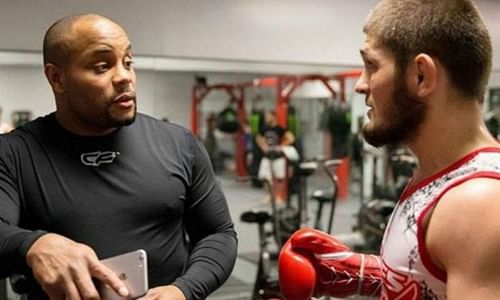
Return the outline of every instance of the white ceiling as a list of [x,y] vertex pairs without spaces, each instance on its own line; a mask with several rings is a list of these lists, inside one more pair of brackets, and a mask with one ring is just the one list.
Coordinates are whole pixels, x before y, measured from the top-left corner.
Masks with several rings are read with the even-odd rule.
[[[0,51],[34,51],[38,56],[45,30],[57,19],[64,15],[88,12],[93,12],[105,15],[121,23],[129,33],[135,53],[145,57],[160,57],[164,59],[180,58],[208,60],[223,62],[259,63],[330,65],[356,66],[362,64],[357,52],[364,38],[361,29],[366,15],[377,0],[179,0],[105,0],[70,1],[66,0],[0,0]],[[489,28],[494,44],[494,67],[500,71],[500,1],[492,0],[478,0],[477,2]]]

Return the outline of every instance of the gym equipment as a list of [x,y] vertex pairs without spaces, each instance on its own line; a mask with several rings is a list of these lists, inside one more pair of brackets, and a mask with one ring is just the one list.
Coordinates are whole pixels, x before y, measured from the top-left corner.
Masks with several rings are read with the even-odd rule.
[[229,104],[218,114],[218,129],[223,132],[226,133],[237,133],[240,128],[240,126],[236,109],[232,107],[232,102],[235,100],[231,100]]
[[[257,78],[249,82],[245,82],[234,84],[221,84],[209,85],[205,77],[200,77],[196,78],[196,84],[192,87],[191,108],[191,129],[194,135],[199,137],[200,117],[200,107],[203,100],[212,90],[221,90],[227,92],[231,97],[235,99],[239,125],[248,124],[248,121],[244,104],[246,88],[276,88],[276,104],[275,109],[278,121],[278,125],[285,129],[290,124],[293,130],[301,130],[295,125],[299,125],[293,114],[293,109],[289,112],[291,98],[292,94],[305,82],[310,81],[319,81],[327,88],[335,99],[339,95],[340,101],[346,102],[346,81],[351,78],[358,78],[361,74],[363,70],[353,70],[330,75],[320,75],[316,74],[304,75],[284,75],[278,76]],[[239,177],[247,177],[245,135],[241,127],[237,132],[236,145],[236,172]],[[337,93],[332,86],[331,81],[338,81],[341,90]]]
[[313,295],[317,297],[322,296],[345,297],[353,295],[376,296],[380,291],[382,280],[382,263],[379,256],[351,252],[350,248],[330,235],[323,232],[309,228],[303,228],[293,234],[281,251],[279,257],[279,271],[280,283],[285,299],[302,300],[310,299]]
[[[273,271],[277,266],[278,254],[283,245],[295,231],[309,225],[309,209],[307,204],[309,200],[306,189],[306,179],[317,170],[317,161],[312,161],[299,164],[300,188],[301,194],[296,203],[289,201],[286,205],[280,206],[276,203],[276,196],[273,184],[273,178],[266,180],[265,184],[271,197],[270,205],[271,210],[256,210],[244,212],[240,217],[241,221],[248,223],[254,223],[258,225],[259,248],[259,254],[258,267],[252,296],[252,300],[263,299],[281,298],[281,293],[277,278]],[[312,201],[319,201],[318,196],[322,199],[319,205],[321,206],[327,202],[331,202],[331,209],[327,220],[329,229],[332,227],[336,201],[336,184],[335,167],[339,164],[338,160],[323,161],[323,166],[332,182],[333,186],[331,190],[324,191],[320,196],[318,191],[315,199],[313,195]],[[324,210],[320,207],[316,212],[314,219],[315,224],[319,224],[318,220],[320,220]],[[267,155],[270,158],[277,158],[283,155],[278,151],[269,151]],[[275,252],[270,248],[277,248]],[[272,243],[276,247],[270,247]]]
[[[247,223],[256,223],[258,226],[259,248],[259,257],[257,271],[252,296],[252,300],[268,299],[275,298],[280,298],[281,296],[278,280],[272,276],[272,265],[277,259],[277,252],[270,251],[270,237],[279,249],[283,243],[282,228],[287,228],[287,226],[281,226],[285,221],[286,217],[277,207],[275,191],[273,187],[274,183],[274,169],[272,164],[274,160],[284,155],[278,150],[270,150],[265,156],[271,160],[271,177],[264,180],[270,196],[271,210],[271,214],[267,211],[248,211],[243,213],[240,217],[241,221]],[[272,230],[266,230],[265,224],[271,224]],[[288,228],[290,231],[294,228]]]
[[191,110],[191,128],[192,132],[196,137],[200,138],[200,109],[203,99],[212,91],[225,91],[230,97],[231,101],[236,107],[237,120],[240,127],[235,131],[236,136],[235,140],[236,144],[236,173],[238,177],[243,178],[247,176],[246,155],[246,148],[245,133],[242,128],[241,124],[247,124],[247,117],[244,102],[244,85],[232,84],[224,84],[208,85],[205,80],[197,79],[197,83],[192,87]]
[[[308,75],[286,76],[281,76],[262,78],[255,80],[255,84],[260,87],[268,87],[275,88],[277,96],[275,109],[279,126],[284,128],[290,125],[294,126],[294,117],[296,117],[293,108],[290,103],[294,92],[306,82],[319,82],[329,91],[333,98],[339,98],[341,102],[346,102],[345,87],[345,83],[348,78],[360,76],[361,72],[360,69],[348,72],[340,73],[334,75],[328,76],[313,74]],[[338,92],[334,89],[332,81],[338,82],[340,86],[340,90]],[[300,138],[297,138],[298,149],[301,149]],[[293,193],[293,184],[288,190]],[[294,180],[293,178],[289,178],[290,182]],[[290,198],[288,194],[286,198]]]
[[[342,164],[342,160],[338,159],[332,159],[324,162],[323,167],[324,171],[328,176],[331,181],[332,185],[332,189],[324,190],[320,189],[313,192],[312,199],[318,202],[317,211],[315,220],[314,224],[314,228],[323,230],[327,233],[331,233],[333,229],[333,222],[336,204],[338,197],[339,186],[338,185],[338,179],[336,169]],[[323,228],[321,224],[321,218],[323,214],[323,206],[329,202],[331,203],[330,213],[328,219],[328,224],[326,228]]]
[[214,113],[210,113],[206,119],[206,127],[207,129],[205,138],[203,142],[209,156],[213,168],[216,174],[223,169],[223,160],[221,157],[217,140],[215,136],[215,131],[217,124],[217,117]]
[[416,158],[405,148],[401,146],[397,146],[389,150],[389,160],[394,183],[390,186],[375,186],[373,198],[366,200],[361,200],[362,202],[357,217],[357,223],[354,229],[360,232],[364,240],[364,245],[358,246],[357,249],[369,252],[378,252],[389,218],[412,175],[417,166]]
[[16,128],[21,126],[31,121],[32,117],[32,112],[30,111],[16,111],[12,112],[12,121],[13,123]]

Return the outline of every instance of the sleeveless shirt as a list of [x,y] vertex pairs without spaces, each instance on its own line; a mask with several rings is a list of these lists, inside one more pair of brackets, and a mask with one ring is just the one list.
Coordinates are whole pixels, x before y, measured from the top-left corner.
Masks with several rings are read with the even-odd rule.
[[476,150],[438,173],[407,189],[402,195],[396,206],[386,229],[381,248],[381,255],[383,262],[383,285],[380,300],[437,300],[446,299],[446,272],[433,263],[425,247],[423,223],[425,217],[447,191],[470,179],[483,177],[500,179],[500,148],[489,147]]

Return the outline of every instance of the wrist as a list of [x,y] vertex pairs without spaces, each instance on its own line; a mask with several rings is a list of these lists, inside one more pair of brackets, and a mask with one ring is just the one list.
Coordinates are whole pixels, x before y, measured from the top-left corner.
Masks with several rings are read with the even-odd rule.
[[170,285],[170,286],[172,289],[173,293],[175,293],[175,299],[182,300],[187,300],[187,299],[184,293],[180,288],[175,285]]
[[37,249],[41,241],[41,239],[43,239],[49,235],[51,233],[45,232],[38,231],[40,232],[35,232],[35,234],[25,241],[21,247],[20,251],[23,253],[25,264],[26,262],[27,266],[31,268],[33,263],[37,256]]

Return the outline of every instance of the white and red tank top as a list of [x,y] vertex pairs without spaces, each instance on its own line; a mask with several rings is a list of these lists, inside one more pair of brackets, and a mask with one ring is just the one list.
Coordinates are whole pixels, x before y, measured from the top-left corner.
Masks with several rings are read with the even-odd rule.
[[436,174],[407,189],[403,194],[395,208],[387,227],[381,247],[381,255],[383,262],[383,285],[380,300],[437,300],[446,299],[446,282],[447,276],[446,272],[434,264],[427,251],[424,240],[423,223],[424,217],[438,202],[448,190],[472,178],[486,177],[500,179],[500,148],[483,148],[473,152]]

